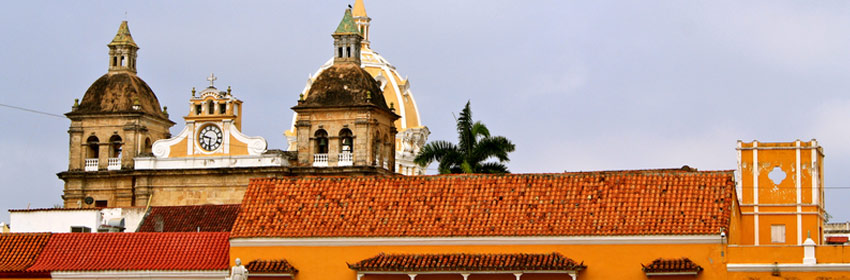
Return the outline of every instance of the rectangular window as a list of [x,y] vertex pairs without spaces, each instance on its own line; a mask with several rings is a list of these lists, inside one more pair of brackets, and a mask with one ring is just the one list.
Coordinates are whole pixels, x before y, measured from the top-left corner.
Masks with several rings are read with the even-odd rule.
[[784,224],[782,225],[771,225],[771,242],[774,243],[786,243],[785,226]]
[[74,233],[89,233],[91,232],[91,228],[83,226],[72,226],[71,228],[71,232]]
[[200,105],[195,105],[195,111],[196,115],[200,115],[202,110],[202,106]]
[[220,104],[219,103],[220,114],[225,114],[226,112],[226,104],[224,103]]
[[95,207],[102,208],[103,208],[107,207],[108,203],[108,201],[106,200],[96,200],[95,203]]

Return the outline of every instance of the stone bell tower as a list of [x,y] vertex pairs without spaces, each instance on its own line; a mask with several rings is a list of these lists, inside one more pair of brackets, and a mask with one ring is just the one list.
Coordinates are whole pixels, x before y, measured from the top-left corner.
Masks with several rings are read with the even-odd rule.
[[393,124],[399,117],[391,106],[387,106],[379,83],[365,70],[360,65],[360,53],[363,37],[352,17],[351,9],[347,9],[342,20],[333,34],[334,42],[334,56],[333,65],[321,73],[313,82],[306,98],[302,97],[292,109],[296,111],[297,145],[298,165],[322,168],[327,167],[367,166],[392,172],[395,165],[395,140],[397,131]]
[[[131,36],[127,22],[123,20],[115,37],[108,45],[108,72],[95,81],[86,92],[81,101],[75,101],[71,111],[65,115],[72,121],[69,130],[69,165],[67,171],[57,175],[66,182],[63,199],[67,208],[129,206],[133,205],[132,178],[119,176],[134,167],[134,157],[151,153],[152,142],[170,137],[169,128],[175,124],[168,119],[168,114],[161,108],[156,96],[149,86],[136,75],[136,60],[138,47]],[[90,178],[108,176],[112,179],[98,183]]]

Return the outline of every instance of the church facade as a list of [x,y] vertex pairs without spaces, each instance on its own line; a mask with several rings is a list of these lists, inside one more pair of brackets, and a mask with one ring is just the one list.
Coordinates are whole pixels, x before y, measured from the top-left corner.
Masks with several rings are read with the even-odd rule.
[[[315,175],[391,175],[399,173],[396,154],[400,142],[397,136],[400,126],[407,134],[418,131],[420,147],[427,135],[427,128],[421,127],[411,130],[399,125],[404,116],[397,114],[407,105],[418,124],[418,114],[413,103],[389,101],[387,86],[361,66],[361,47],[365,38],[351,11],[347,11],[337,30],[333,33],[335,56],[331,64],[315,77],[309,89],[294,105],[296,128],[291,151],[269,150],[267,141],[261,137],[244,135],[241,131],[243,103],[232,89],[220,90],[213,83],[217,79],[212,73],[208,79],[210,85],[199,92],[193,89],[189,98],[189,112],[184,118],[184,128],[173,138],[168,131],[175,123],[169,120],[166,107],[161,107],[155,94],[136,73],[137,45],[132,38],[126,21],[121,24],[118,33],[110,44],[108,73],[96,81],[67,115],[72,122],[70,129],[69,168],[57,175],[65,182],[63,197],[64,207],[71,208],[153,206],[213,204],[239,204],[251,178]],[[409,150],[404,162],[413,162]],[[415,174],[409,166],[403,172]]]

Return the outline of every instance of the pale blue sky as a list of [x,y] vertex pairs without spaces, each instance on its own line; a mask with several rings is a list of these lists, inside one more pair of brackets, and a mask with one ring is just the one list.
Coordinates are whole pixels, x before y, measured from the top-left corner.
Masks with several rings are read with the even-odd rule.
[[[850,52],[850,1],[404,1],[366,0],[367,11],[372,19],[372,46],[409,78],[423,121],[432,131],[431,139],[455,140],[453,114],[471,99],[474,118],[485,122],[493,133],[511,138],[518,148],[511,156],[510,170],[523,173],[680,167],[685,164],[704,170],[736,168],[735,140],[785,141],[818,139],[825,150],[826,209],[838,220],[850,220]],[[68,112],[75,98],[80,98],[91,83],[107,71],[107,46],[124,16],[139,47],[138,74],[151,86],[176,123],[171,132],[180,132],[192,87],[204,87],[210,71],[219,77],[216,85],[233,87],[234,94],[245,102],[243,132],[267,138],[271,148],[286,149],[283,134],[291,122],[291,110],[308,76],[331,56],[331,35],[349,1],[60,1],[7,1],[0,10],[0,103],[60,114]],[[0,162],[0,221],[8,221],[8,208],[50,207],[61,202],[62,183],[54,174],[67,168],[68,140],[66,119],[0,108],[0,145],[5,151]]]

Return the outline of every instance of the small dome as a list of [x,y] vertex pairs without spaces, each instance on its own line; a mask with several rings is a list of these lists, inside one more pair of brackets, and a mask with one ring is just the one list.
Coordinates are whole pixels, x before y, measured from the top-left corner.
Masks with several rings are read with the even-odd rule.
[[305,100],[297,105],[296,108],[319,107],[358,106],[369,105],[388,110],[390,110],[381,92],[380,85],[366,70],[362,69],[359,65],[351,63],[335,64],[322,72],[313,82]]
[[145,113],[158,117],[164,117],[162,113],[160,105],[157,98],[149,86],[140,78],[134,74],[129,72],[119,72],[115,73],[108,73],[99,78],[89,87],[79,105],[72,113],[76,114],[107,113],[136,112],[132,107],[137,102],[140,107],[139,111]]

